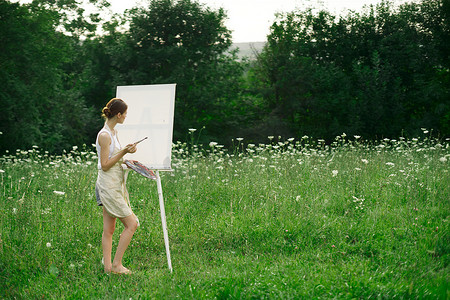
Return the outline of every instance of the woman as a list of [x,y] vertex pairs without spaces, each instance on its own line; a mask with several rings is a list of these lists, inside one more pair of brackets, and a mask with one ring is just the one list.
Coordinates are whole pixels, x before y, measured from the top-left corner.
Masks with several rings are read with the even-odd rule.
[[[128,153],[133,153],[137,150],[135,144],[130,144],[122,149],[117,136],[117,131],[114,129],[117,124],[121,124],[125,121],[127,114],[127,106],[122,99],[112,98],[102,110],[102,115],[106,121],[104,126],[97,135],[96,146],[99,160],[98,163],[98,176],[96,184],[96,193],[98,205],[103,207],[103,230],[102,241],[104,265],[104,270],[106,273],[129,274],[132,272],[122,265],[122,260],[124,253],[128,246],[134,233],[138,226],[138,222],[130,207],[128,195],[125,184],[124,172],[122,168],[123,156]],[[111,264],[112,238],[115,228],[117,218],[122,222],[125,228],[120,237],[116,253],[113,261]]]

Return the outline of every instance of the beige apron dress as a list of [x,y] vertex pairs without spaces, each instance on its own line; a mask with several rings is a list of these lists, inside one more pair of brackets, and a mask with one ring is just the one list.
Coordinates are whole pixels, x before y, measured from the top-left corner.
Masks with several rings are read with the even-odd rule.
[[[112,167],[106,171],[102,171],[100,163],[100,147],[98,144],[98,136],[96,145],[98,145],[97,149],[99,160],[99,164],[98,175],[95,188],[97,201],[98,205],[103,205],[107,213],[113,217],[118,218],[124,218],[133,214],[130,204],[128,192],[126,188],[126,177],[125,172],[122,167],[123,159],[121,159]],[[109,158],[117,154],[121,149],[115,136],[105,127],[98,133],[106,132],[110,135],[111,141]]]

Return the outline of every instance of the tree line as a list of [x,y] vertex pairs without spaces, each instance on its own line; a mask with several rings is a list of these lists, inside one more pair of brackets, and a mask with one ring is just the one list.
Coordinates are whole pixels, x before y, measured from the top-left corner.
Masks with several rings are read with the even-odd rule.
[[214,10],[194,0],[152,0],[147,6],[134,8],[123,14],[106,18],[104,13],[110,5],[106,0],[89,0],[90,11],[77,0],[35,0],[28,4],[20,4],[5,0],[0,0],[0,81],[2,85],[0,96],[3,111],[0,115],[0,152],[31,148],[34,144],[54,153],[75,145],[92,144],[102,123],[100,112],[105,103],[115,95],[116,85],[177,83],[175,113],[174,140],[186,140],[189,128],[197,128],[200,142],[215,141],[226,143],[239,136],[253,142],[266,141],[268,135],[291,137],[309,136],[329,140],[340,134],[360,135],[367,139],[419,134],[420,128],[432,129],[442,136],[450,135],[450,7],[449,0],[426,0],[404,4],[398,7],[387,1],[358,13],[350,12],[344,16],[336,16],[326,11],[310,9],[278,15],[272,25],[264,48],[255,60],[238,60],[236,51],[231,50],[231,31],[223,25],[227,15],[223,9]]

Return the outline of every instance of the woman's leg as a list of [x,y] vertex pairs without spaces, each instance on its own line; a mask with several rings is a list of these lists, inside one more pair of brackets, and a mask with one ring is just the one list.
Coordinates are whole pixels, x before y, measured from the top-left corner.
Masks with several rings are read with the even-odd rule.
[[136,216],[133,214],[127,217],[119,219],[123,224],[125,228],[120,237],[118,247],[114,259],[112,266],[112,271],[118,273],[127,273],[130,271],[122,266],[122,260],[124,253],[128,246],[138,226]]
[[102,243],[103,251],[104,265],[104,269],[106,273],[110,273],[112,268],[111,258],[112,246],[112,237],[115,230],[116,218],[110,216],[106,211],[104,207],[103,208],[103,228]]

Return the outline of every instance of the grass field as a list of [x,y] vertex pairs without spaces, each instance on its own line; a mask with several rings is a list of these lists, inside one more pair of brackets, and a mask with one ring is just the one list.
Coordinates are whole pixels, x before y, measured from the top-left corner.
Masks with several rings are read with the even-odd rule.
[[[124,264],[136,273],[130,276],[104,275],[101,263],[102,212],[95,202],[96,156],[91,146],[58,156],[50,156],[37,147],[8,154],[0,158],[0,298],[173,299],[289,299],[308,298],[449,299],[450,249],[450,147],[448,139],[441,141],[428,137],[370,142],[342,135],[330,145],[304,137],[300,140],[269,138],[266,144],[246,145],[237,138],[234,149],[226,150],[215,143],[202,147],[191,144],[176,143],[173,148],[173,173],[161,173],[174,273],[168,271],[160,217],[156,183],[134,173],[129,173],[128,184],[132,206],[141,223],[124,257]],[[116,246],[123,226],[119,224],[114,235],[113,250]]]

